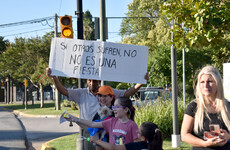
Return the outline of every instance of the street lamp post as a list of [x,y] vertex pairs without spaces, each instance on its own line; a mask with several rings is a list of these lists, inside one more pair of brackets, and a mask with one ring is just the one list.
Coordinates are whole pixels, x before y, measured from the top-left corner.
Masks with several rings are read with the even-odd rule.
[[[173,113],[173,127],[172,142],[172,146],[173,148],[180,147],[181,144],[180,141],[179,127],[178,120],[178,115],[177,98],[178,93],[177,88],[177,79],[176,60],[177,62],[176,53],[176,48],[174,44],[171,47],[171,71],[172,79],[171,77],[172,83],[172,95]],[[174,36],[173,35],[173,31],[171,34],[171,40],[173,41]],[[174,22],[173,20],[170,27],[173,28]]]

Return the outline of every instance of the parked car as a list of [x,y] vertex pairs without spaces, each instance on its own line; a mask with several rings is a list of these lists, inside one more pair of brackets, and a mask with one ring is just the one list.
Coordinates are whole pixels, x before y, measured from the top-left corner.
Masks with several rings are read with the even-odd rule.
[[141,105],[145,105],[147,103],[152,102],[152,103],[156,101],[157,99],[162,98],[164,100],[170,99],[172,98],[172,94],[170,90],[169,89],[165,89],[160,87],[141,87],[138,91],[131,99],[133,103],[133,105],[139,107]]

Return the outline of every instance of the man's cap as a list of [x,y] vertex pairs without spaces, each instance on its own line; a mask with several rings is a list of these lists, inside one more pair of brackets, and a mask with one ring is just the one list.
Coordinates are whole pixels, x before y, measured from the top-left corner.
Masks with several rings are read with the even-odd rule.
[[113,90],[110,86],[104,85],[102,86],[98,89],[98,90],[97,94],[108,95],[114,95]]

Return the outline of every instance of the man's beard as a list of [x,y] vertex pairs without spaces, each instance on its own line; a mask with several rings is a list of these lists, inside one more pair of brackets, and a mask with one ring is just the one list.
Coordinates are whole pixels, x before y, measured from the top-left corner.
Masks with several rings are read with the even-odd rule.
[[91,87],[91,89],[90,90],[95,93],[96,92],[98,92],[99,87]]

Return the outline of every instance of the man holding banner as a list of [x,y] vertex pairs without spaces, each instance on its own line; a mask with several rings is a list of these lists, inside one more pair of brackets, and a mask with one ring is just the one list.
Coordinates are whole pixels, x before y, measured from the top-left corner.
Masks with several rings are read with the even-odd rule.
[[[100,86],[101,81],[99,80],[97,80],[87,79],[87,82],[88,88],[74,89],[66,89],[60,82],[57,76],[52,76],[51,73],[52,72],[50,68],[47,68],[46,71],[47,76],[52,77],[56,88],[57,88],[60,93],[68,97],[68,100],[73,101],[75,101],[78,105],[80,109],[81,118],[84,119],[89,120],[93,120],[93,118],[97,111],[100,106],[98,102],[97,93]],[[113,89],[114,93],[115,96],[116,94],[116,97],[128,97],[133,95],[139,90],[142,85],[143,84],[136,84],[135,86],[130,88],[127,90],[121,90]],[[148,74],[147,72],[144,78],[147,80],[149,79]]]
[[[80,109],[80,118],[92,121],[100,106],[98,99],[97,93],[101,82],[98,80],[87,79],[87,82],[88,88],[72,89],[66,89],[60,82],[56,76],[51,76],[51,69],[49,68],[46,69],[46,74],[50,77],[52,77],[55,85],[59,92],[64,95],[68,97],[68,100],[73,101],[77,103]],[[142,85],[143,84],[137,84],[134,86],[127,90],[121,90],[113,89],[114,95],[116,95],[116,97],[124,97],[122,96],[128,97],[133,95],[139,90]],[[85,148],[90,150],[94,149],[94,147],[90,142],[86,141],[84,141]],[[87,132],[86,134],[84,130],[83,132],[83,136],[86,137],[90,136],[89,135]],[[148,80],[148,72],[145,76],[145,79]]]
[[[47,75],[53,78],[54,83],[59,92],[64,95],[68,97],[69,100],[75,101],[78,105],[80,109],[80,117],[87,120],[92,120],[98,109],[100,106],[96,94],[100,85],[101,80],[107,81],[111,81],[133,83],[138,83],[133,87],[127,90],[118,90],[114,89],[114,94],[118,97],[124,96],[127,97],[134,95],[139,89],[148,79],[147,69],[148,63],[148,47],[144,46],[133,45],[112,43],[108,42],[96,41],[91,41],[75,39],[61,38],[53,38],[51,44],[51,48],[49,62],[49,67],[46,71]],[[61,84],[56,76],[71,77],[85,79],[87,79],[88,88],[78,89],[72,89],[68,90]]]
[[[143,83],[145,84],[148,79],[147,69],[148,63],[148,47],[144,46],[112,43],[110,42],[92,41],[75,39],[61,38],[53,38],[51,44],[51,48],[49,62],[49,67],[46,71],[47,75],[52,77],[55,85],[59,92],[77,103],[80,108],[80,112],[81,118],[88,120],[92,120],[97,111],[99,104],[96,96],[95,96],[98,89],[100,85],[100,80],[109,81],[123,82],[134,83],[138,83],[133,87],[127,90],[118,90],[114,89],[114,94],[118,97],[124,96],[127,97],[134,95],[139,89]],[[63,87],[56,76],[71,77],[85,79],[87,79],[88,88],[80,89],[68,90]]]

